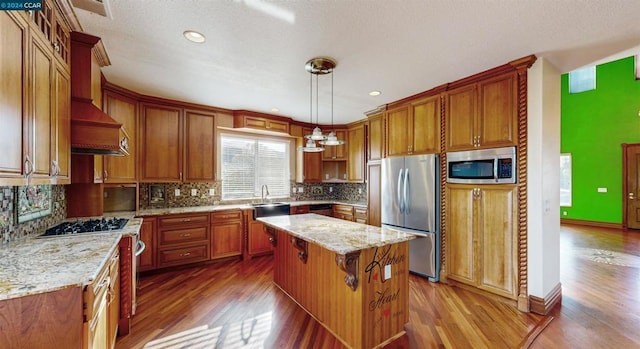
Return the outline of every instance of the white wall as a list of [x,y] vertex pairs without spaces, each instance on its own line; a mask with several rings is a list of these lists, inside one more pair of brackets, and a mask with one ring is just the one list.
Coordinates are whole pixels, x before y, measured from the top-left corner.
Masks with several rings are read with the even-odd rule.
[[561,75],[557,68],[543,58],[539,58],[528,71],[528,171],[527,175],[528,185],[528,289],[529,295],[545,298],[560,281],[560,251],[559,232],[560,228],[559,205],[559,185],[560,125]]

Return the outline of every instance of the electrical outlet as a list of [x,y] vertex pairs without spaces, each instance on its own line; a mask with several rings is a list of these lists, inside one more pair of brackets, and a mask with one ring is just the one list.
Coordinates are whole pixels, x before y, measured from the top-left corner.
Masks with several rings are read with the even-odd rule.
[[108,198],[109,196],[108,192],[105,191],[103,194],[104,199],[105,198]]
[[603,187],[599,187],[598,189],[597,187],[597,192],[601,193],[605,193],[608,192],[608,188],[604,187],[603,189]]
[[384,280],[387,280],[391,278],[392,272],[391,264],[387,264],[389,265],[385,265],[384,270]]
[[303,193],[304,191],[304,187],[298,187],[298,193]]
[[567,214],[567,211],[563,211],[562,214],[563,216],[567,216],[568,212]]
[[358,194],[362,194],[362,188],[358,188]]
[[180,190],[181,189],[175,189],[174,193],[174,197],[175,196],[177,197],[181,195]]
[[198,196],[198,189],[191,189],[191,196]]
[[333,191],[333,187],[329,187],[329,192],[332,193]]
[[209,194],[210,196],[214,196],[215,194],[215,188],[210,188],[209,190]]

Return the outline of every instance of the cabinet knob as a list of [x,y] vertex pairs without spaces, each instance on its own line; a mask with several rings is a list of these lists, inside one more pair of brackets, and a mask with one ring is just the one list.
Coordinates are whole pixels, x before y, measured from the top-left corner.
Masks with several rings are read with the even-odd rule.
[[56,51],[58,54],[60,51],[60,46],[58,42],[54,42],[52,45],[55,52]]
[[192,235],[189,233],[185,233],[187,234],[182,234],[179,236],[184,237],[189,237]]
[[634,194],[633,192],[629,192],[628,195],[628,199],[630,200],[634,200],[635,198]]
[[180,253],[180,257],[186,257],[191,255],[191,253],[189,252],[181,254]]

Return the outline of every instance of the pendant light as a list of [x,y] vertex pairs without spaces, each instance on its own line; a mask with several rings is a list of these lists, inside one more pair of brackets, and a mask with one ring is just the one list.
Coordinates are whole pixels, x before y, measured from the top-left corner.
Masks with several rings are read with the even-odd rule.
[[331,131],[326,138],[326,139],[319,142],[322,145],[336,146],[345,144],[345,140],[340,140],[338,139],[334,130],[333,105],[333,94],[334,96],[333,87],[334,87],[333,74],[331,74]]
[[[307,139],[306,143],[304,147],[299,147],[305,152],[319,152],[324,151],[324,148],[316,146],[316,138],[325,139],[321,131],[316,124],[316,127],[311,135],[305,135],[306,140]],[[309,70],[308,66],[310,61],[306,65],[306,69],[311,73],[310,76],[310,123],[313,124],[313,73]]]

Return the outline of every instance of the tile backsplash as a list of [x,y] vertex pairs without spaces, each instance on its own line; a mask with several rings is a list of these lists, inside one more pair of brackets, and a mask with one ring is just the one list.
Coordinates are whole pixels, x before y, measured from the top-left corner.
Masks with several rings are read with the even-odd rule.
[[[140,183],[139,197],[140,209],[175,207],[206,206],[219,204],[244,203],[252,200],[221,201],[222,181],[217,181],[212,183]],[[292,180],[290,194],[286,200],[304,201],[311,200],[334,200],[367,203],[366,191],[366,184],[362,183],[296,183]],[[212,188],[215,195],[209,195]],[[162,194],[155,195],[158,189]],[[175,195],[178,188],[180,195]],[[154,193],[151,193],[153,187]]]
[[16,210],[16,205],[17,187],[0,187],[0,235],[3,244],[13,241],[21,240],[31,235],[40,234],[49,227],[56,224],[66,218],[66,209],[65,187],[61,185],[51,185],[51,192],[53,205],[51,214],[43,217],[20,224],[17,223]]

